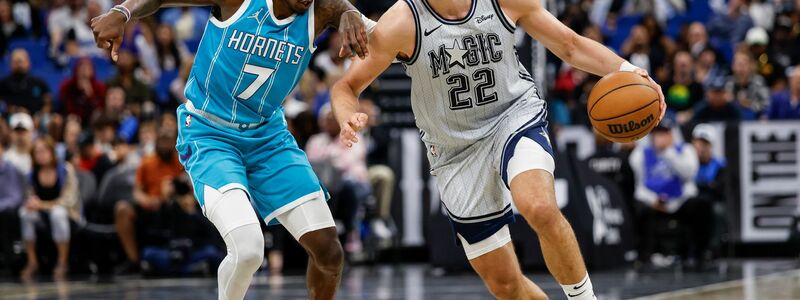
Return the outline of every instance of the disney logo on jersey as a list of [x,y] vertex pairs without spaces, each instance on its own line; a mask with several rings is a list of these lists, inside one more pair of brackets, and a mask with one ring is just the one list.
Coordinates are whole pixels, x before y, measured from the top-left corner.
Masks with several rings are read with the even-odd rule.
[[299,64],[302,60],[305,47],[301,46],[285,41],[241,31],[235,29],[228,39],[227,46],[229,48],[243,53],[272,59],[276,61],[291,64]]
[[502,42],[499,36],[494,33],[479,33],[477,34],[464,36],[459,39],[453,39],[452,43],[446,42],[442,44],[434,50],[428,52],[429,61],[432,72],[432,78],[436,78],[444,74],[449,74],[452,68],[459,66],[463,69],[469,66],[476,66],[482,64],[488,64],[501,61],[503,57],[503,51],[499,50]]
[[480,24],[485,21],[492,19],[494,16],[494,14],[490,14],[488,15],[482,15],[475,18],[476,23]]

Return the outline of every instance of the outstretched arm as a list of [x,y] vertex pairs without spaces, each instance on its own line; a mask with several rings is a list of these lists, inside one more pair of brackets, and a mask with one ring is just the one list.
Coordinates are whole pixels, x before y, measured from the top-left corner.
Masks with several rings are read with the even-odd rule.
[[661,117],[663,117],[666,106],[660,86],[650,78],[646,70],[635,67],[603,45],[592,40],[581,36],[562,23],[543,7],[539,0],[499,0],[501,6],[511,20],[522,27],[525,31],[564,61],[578,68],[593,74],[601,76],[617,71],[633,71],[649,79],[653,87],[659,94],[661,98]]
[[415,35],[413,19],[410,9],[403,1],[398,1],[383,15],[370,35],[367,47],[370,54],[366,59],[354,61],[342,79],[335,84],[332,89],[331,101],[334,114],[341,127],[340,140],[349,147],[358,141],[356,133],[362,129],[367,123],[367,115],[359,112],[358,95],[398,57],[411,57],[415,44]]
[[130,20],[123,12],[116,10],[112,10],[91,20],[91,25],[98,48],[111,49],[112,60],[116,61],[118,57],[118,49],[121,43],[124,32],[125,24],[129,21],[145,17],[155,13],[160,7],[197,6],[205,6],[214,5],[219,6],[225,0],[126,0],[121,5],[123,10],[130,12]]

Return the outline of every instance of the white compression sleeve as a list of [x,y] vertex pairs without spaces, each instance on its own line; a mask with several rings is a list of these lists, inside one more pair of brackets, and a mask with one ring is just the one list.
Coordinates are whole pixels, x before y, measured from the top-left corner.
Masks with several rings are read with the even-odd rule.
[[209,219],[213,223],[223,236],[227,249],[227,254],[218,269],[218,298],[222,300],[239,300],[243,299],[252,279],[253,275],[258,269],[263,261],[264,251],[264,240],[258,219],[249,201],[247,194],[242,189],[233,189],[220,194],[206,193],[207,198],[205,203],[216,202],[209,197],[220,196],[212,209],[207,209]]

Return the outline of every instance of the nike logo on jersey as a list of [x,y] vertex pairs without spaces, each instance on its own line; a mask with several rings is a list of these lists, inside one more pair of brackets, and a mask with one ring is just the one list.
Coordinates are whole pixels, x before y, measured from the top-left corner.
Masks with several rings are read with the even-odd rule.
[[425,29],[424,36],[428,37],[426,36],[428,36],[441,27],[443,25],[440,25],[430,30]]
[[475,18],[476,23],[480,24],[481,23],[485,21],[489,20],[493,18],[494,14],[491,14],[487,15],[482,15]]
[[187,148],[187,152],[179,155],[179,159],[184,162],[186,161],[192,156],[193,152],[191,146],[188,146]]

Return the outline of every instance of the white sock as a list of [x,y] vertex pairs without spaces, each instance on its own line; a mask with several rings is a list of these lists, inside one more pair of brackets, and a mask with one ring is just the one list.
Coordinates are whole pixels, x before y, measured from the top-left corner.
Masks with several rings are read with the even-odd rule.
[[594,294],[593,287],[590,279],[588,273],[583,279],[577,283],[573,284],[561,285],[564,292],[567,296],[569,300],[595,300],[596,298]]

